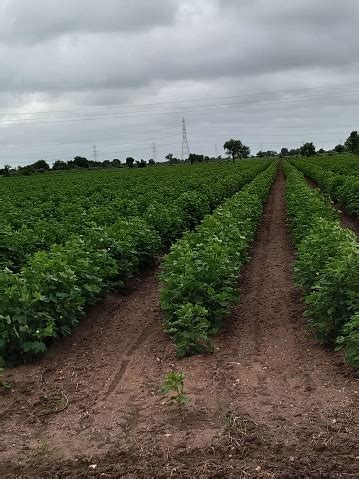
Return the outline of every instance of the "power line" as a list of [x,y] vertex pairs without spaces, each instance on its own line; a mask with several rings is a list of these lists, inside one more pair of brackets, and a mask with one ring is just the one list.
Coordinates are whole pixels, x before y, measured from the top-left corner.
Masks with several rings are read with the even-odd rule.
[[[127,146],[125,145],[135,145],[139,143],[147,143],[149,139],[145,139],[139,140],[128,141],[122,144],[115,143],[100,146],[103,151],[107,148],[112,148],[117,147],[122,148]],[[59,152],[58,150],[54,151],[47,151],[39,150],[39,152],[33,151],[30,154],[26,153],[27,158],[34,158],[43,155],[47,155],[58,154]],[[172,134],[174,135],[169,135],[162,137],[158,137],[157,140],[163,140],[178,137],[178,134]],[[73,148],[68,147],[65,149],[61,149],[62,152],[73,151]],[[85,147],[78,147],[78,150],[85,149]],[[9,157],[9,154],[6,155]],[[93,148],[92,151],[93,153]]]
[[[259,123],[255,125],[251,125],[234,122],[230,122],[233,127],[234,123],[238,128],[249,129],[259,129],[257,128],[273,130],[274,129],[305,129],[310,128],[311,130],[316,128],[337,129],[338,127],[345,128],[355,128],[354,122],[349,124],[336,125],[320,124],[306,124],[302,126],[294,125],[268,125],[268,123],[263,124]],[[76,144],[87,143],[94,141],[99,142],[106,140],[117,139],[118,135],[117,136],[90,138],[85,139],[55,143],[44,143],[27,145],[9,146],[2,146],[2,150],[15,150],[17,151],[23,148],[27,150],[30,148],[51,147]],[[170,128],[146,131],[140,134],[168,131],[171,131],[178,128],[176,127],[172,127]],[[134,140],[131,135],[132,141],[131,139],[126,143],[135,143],[148,141],[148,139]],[[201,134],[201,132],[194,131],[193,134]],[[334,134],[338,133],[337,131],[328,133],[329,134]],[[207,131],[205,134],[213,135]],[[159,139],[167,138],[172,136],[163,137]],[[222,134],[228,134],[226,131]],[[300,134],[306,134],[305,132]]]
[[[87,143],[95,141],[98,142],[105,140],[118,139],[118,135],[114,136],[108,137],[100,137],[88,139],[84,139],[73,141],[62,142],[56,143],[47,143],[31,145],[15,146],[2,146],[2,150],[7,149],[12,149],[17,150],[22,147],[27,149],[30,148],[36,148],[40,147],[69,145],[81,143]],[[177,130],[178,126],[174,127],[154,130],[143,131],[140,135],[152,133],[156,133]],[[150,140],[148,138],[139,140],[133,140],[133,136],[139,136],[135,132],[129,139],[128,143],[148,141]],[[171,137],[168,136],[164,138]]]
[[21,112],[13,113],[5,111],[5,115],[15,116],[20,115],[58,113],[64,113],[82,111],[93,111],[101,109],[120,108],[133,108],[146,106],[165,105],[204,101],[208,101],[255,96],[274,94],[280,94],[304,91],[320,90],[330,88],[359,85],[359,82],[352,82],[348,83],[342,83],[323,85],[317,86],[283,90],[274,90],[270,91],[254,92],[246,94],[214,97],[194,99],[186,99],[164,102],[160,102],[120,105],[122,104],[99,106],[74,109],[58,110],[51,110],[35,112]]
[[262,107],[262,105],[280,104],[289,103],[306,100],[317,100],[359,95],[358,90],[329,95],[311,95],[294,97],[286,100],[270,99],[259,100],[261,102],[252,102],[226,103],[210,105],[204,105],[180,107],[175,110],[170,110],[166,109],[162,110],[141,111],[129,112],[125,114],[120,113],[112,116],[112,113],[104,113],[92,116],[76,117],[56,117],[42,118],[40,122],[37,119],[31,118],[19,120],[15,119],[7,122],[0,122],[0,126],[39,124],[64,123],[70,122],[102,120],[122,118],[132,118],[181,113],[183,111],[190,112],[214,110],[221,108],[232,109],[251,107]]
[[[303,132],[301,133],[293,133],[276,135],[272,134],[247,134],[243,135],[243,139],[258,138],[259,136],[262,138],[277,138],[283,142],[288,141],[292,141],[291,138],[306,136],[312,138],[316,135],[312,132]],[[30,154],[26,153],[27,160],[39,158],[39,156],[44,157],[57,154],[63,155],[68,152],[63,149],[60,151],[47,151],[31,152]],[[134,140],[126,142],[122,144],[112,144],[102,145],[102,150],[107,155],[106,149],[115,147],[124,148],[126,144],[131,145],[131,149],[124,151],[131,151],[134,149],[132,145],[149,141],[146,139],[141,140]],[[192,134],[193,141],[198,143],[197,138],[202,138],[209,137],[213,138],[213,134],[208,132],[199,132]],[[236,133],[226,131],[215,134],[218,137],[223,137],[223,141],[227,137],[236,135]],[[327,133],[330,135],[339,136],[344,135],[348,132],[339,131]],[[175,137],[178,135],[168,135],[160,138],[162,140]],[[153,148],[156,150],[156,143],[152,142],[152,153],[156,153]],[[12,160],[12,158],[7,154],[5,159]],[[312,141],[321,141],[316,139]],[[142,148],[147,150],[147,147]],[[326,142],[328,140],[321,140]],[[93,149],[93,156],[94,154],[94,147]],[[96,153],[97,155],[97,148]]]

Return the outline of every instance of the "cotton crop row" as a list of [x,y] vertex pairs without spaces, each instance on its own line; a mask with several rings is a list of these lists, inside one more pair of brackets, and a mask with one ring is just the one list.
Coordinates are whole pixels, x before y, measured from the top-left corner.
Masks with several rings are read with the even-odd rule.
[[[338,165],[339,160],[335,160],[327,159],[325,164],[323,161],[317,164],[314,160],[301,160],[295,161],[295,166],[307,176],[316,182],[320,188],[334,200],[340,203],[350,213],[359,218],[359,162],[358,158],[356,169],[350,166],[352,163],[351,159],[347,160],[344,158],[339,161],[343,164]],[[338,169],[341,167],[344,171],[340,173],[331,170],[331,168]]]
[[277,163],[273,162],[270,166],[241,191],[228,200],[211,215],[206,216],[204,220],[194,231],[187,234],[173,246],[164,262],[162,277],[161,306],[165,313],[165,329],[173,338],[177,348],[177,355],[182,356],[211,350],[211,336],[217,332],[223,320],[238,297],[237,282],[244,264],[248,259],[248,250],[253,240],[262,215],[263,207],[276,173]]
[[289,222],[297,252],[297,256],[295,264],[295,281],[304,290],[305,298],[308,308],[306,312],[309,322],[317,337],[329,345],[344,348],[347,362],[359,370],[359,251],[358,244],[355,234],[348,230],[341,227],[336,211],[332,208],[330,202],[323,196],[321,192],[308,186],[302,173],[297,170],[293,165],[286,163],[284,168],[287,177],[286,192]]

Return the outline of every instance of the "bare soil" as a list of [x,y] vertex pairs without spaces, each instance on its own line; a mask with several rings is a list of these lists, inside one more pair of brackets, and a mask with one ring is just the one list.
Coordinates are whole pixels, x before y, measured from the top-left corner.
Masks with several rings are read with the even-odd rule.
[[[293,285],[292,276],[293,250],[286,222],[283,173],[279,172],[264,213],[263,220],[251,252],[251,260],[244,270],[240,284],[241,300],[228,319],[225,329],[215,340],[215,354],[176,360],[173,345],[162,331],[157,272],[148,272],[133,280],[125,292],[113,294],[98,304],[70,337],[53,345],[45,357],[34,364],[21,366],[6,372],[6,378],[13,386],[11,390],[0,393],[0,477],[42,478],[117,477],[133,478],[142,477],[226,478],[255,477],[287,478],[298,477],[359,477],[358,383],[352,371],[344,365],[341,355],[324,349],[310,334],[302,317],[303,309],[300,292]],[[191,400],[182,420],[178,409],[157,392],[165,376],[172,369],[185,371],[186,392]]]

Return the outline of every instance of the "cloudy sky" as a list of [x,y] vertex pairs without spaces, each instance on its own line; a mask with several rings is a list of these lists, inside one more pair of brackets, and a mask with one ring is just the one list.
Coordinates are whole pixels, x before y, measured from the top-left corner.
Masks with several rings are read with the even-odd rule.
[[153,154],[152,143],[156,144],[157,161],[169,152],[181,156],[181,119],[185,116],[190,151],[211,155],[223,153],[223,142],[230,137],[240,138],[255,153],[260,149],[278,149],[283,146],[297,147],[304,141],[314,141],[317,147],[329,148],[342,141],[352,129],[359,129],[359,42],[358,38],[359,4],[357,0],[49,0],[0,0],[0,145],[0,164],[23,165],[43,158],[50,162],[60,158],[67,160],[78,154],[93,159],[95,144],[99,160],[132,157],[149,159]]

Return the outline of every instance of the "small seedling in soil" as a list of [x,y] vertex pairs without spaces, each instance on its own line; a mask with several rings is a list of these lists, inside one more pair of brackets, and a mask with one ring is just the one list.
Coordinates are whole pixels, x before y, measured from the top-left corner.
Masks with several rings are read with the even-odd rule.
[[164,383],[160,390],[162,394],[174,393],[170,398],[171,401],[177,404],[181,416],[183,421],[183,407],[187,405],[189,401],[189,399],[184,391],[184,380],[185,376],[183,372],[172,372],[167,374],[165,378]]
[[7,389],[11,389],[11,384],[7,382],[3,379],[3,375],[4,369],[3,364],[0,363],[0,388]]
[[36,446],[32,449],[31,453],[32,457],[43,456],[47,455],[50,451],[50,448],[48,443],[46,439],[41,439]]

